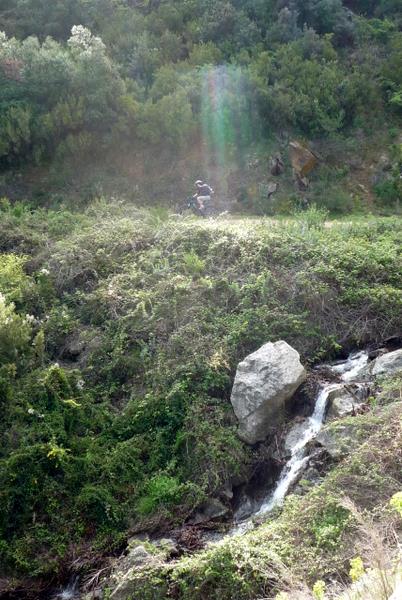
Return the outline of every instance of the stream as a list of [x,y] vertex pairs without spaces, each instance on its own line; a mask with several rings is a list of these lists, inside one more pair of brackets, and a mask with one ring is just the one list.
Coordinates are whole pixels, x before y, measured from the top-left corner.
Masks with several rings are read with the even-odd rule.
[[321,365],[340,377],[342,383],[329,383],[322,386],[317,395],[312,416],[302,423],[295,424],[287,435],[285,445],[290,450],[290,457],[281,472],[275,487],[264,499],[260,507],[249,517],[242,521],[235,523],[233,528],[229,531],[229,535],[242,535],[254,527],[252,517],[268,514],[275,508],[282,505],[288,492],[297,481],[309,463],[310,457],[308,453],[308,447],[310,443],[317,435],[324,425],[327,409],[329,395],[334,390],[342,387],[344,383],[353,382],[359,379],[359,375],[368,362],[368,353],[361,351],[350,355],[347,360],[331,364]]

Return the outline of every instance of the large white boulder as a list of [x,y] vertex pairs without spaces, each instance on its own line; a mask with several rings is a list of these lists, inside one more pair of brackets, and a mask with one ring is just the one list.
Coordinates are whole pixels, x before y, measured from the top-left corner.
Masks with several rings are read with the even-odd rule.
[[247,443],[252,444],[263,440],[274,430],[281,418],[286,401],[291,398],[300,385],[305,381],[307,374],[301,363],[299,353],[284,341],[279,341],[275,343],[268,342],[258,350],[245,358],[238,366],[230,400],[239,423],[239,437]]
[[374,376],[383,375],[391,375],[398,372],[398,371],[402,371],[402,349],[400,349],[395,351],[387,353],[379,357],[374,361],[374,365],[372,368],[372,373]]

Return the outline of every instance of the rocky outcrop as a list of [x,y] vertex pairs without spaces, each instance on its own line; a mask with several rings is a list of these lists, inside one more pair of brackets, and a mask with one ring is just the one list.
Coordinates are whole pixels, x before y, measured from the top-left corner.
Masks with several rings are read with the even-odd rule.
[[289,151],[291,164],[295,174],[300,177],[304,178],[316,167],[318,163],[318,159],[314,153],[308,148],[300,143],[296,141],[292,141],[289,145]]
[[402,371],[402,349],[395,350],[387,353],[383,348],[379,352],[379,356],[355,372],[353,377],[353,381],[369,381],[376,377],[391,376],[401,371]]
[[300,362],[300,357],[297,351],[290,346],[284,340],[273,343],[269,342],[252,354],[246,357],[238,366],[231,397],[231,401],[234,411],[239,422],[238,436],[249,445],[265,440],[269,433],[273,431],[280,421],[286,401],[290,399],[298,388],[305,380],[307,375],[306,371]]

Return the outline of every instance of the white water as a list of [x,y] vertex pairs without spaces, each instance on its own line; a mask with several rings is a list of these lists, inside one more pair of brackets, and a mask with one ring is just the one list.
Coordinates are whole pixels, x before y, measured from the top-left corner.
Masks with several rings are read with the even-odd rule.
[[67,586],[63,589],[57,592],[53,595],[51,600],[74,600],[79,598],[79,581],[77,576],[73,576]]
[[338,388],[338,384],[328,385],[321,389],[317,398],[313,415],[308,419],[307,426],[301,437],[296,442],[291,451],[291,457],[283,469],[276,487],[272,494],[263,504],[257,514],[263,514],[269,512],[275,507],[282,504],[290,487],[295,481],[306,466],[309,459],[307,455],[307,446],[314,438],[320,430],[323,424],[329,394],[332,390]]
[[[310,458],[307,453],[308,444],[314,439],[321,429],[324,423],[329,393],[342,384],[326,384],[318,393],[313,414],[306,422],[304,428],[297,423],[289,433],[287,439],[294,439],[291,449],[291,457],[284,467],[274,490],[265,500],[256,514],[260,515],[268,513],[282,504],[290,488],[297,480],[302,472],[306,467]],[[333,365],[325,365],[335,373],[341,376],[341,380],[345,382],[351,382],[357,379],[368,361],[368,355],[364,352],[359,352],[351,355],[346,361]],[[251,518],[235,526],[232,535],[241,535],[253,527]]]
[[329,368],[334,372],[340,375],[342,380],[346,382],[350,382],[357,378],[361,372],[367,364],[368,360],[368,356],[366,352],[362,351],[357,353],[351,354],[347,360],[339,364],[333,365]]

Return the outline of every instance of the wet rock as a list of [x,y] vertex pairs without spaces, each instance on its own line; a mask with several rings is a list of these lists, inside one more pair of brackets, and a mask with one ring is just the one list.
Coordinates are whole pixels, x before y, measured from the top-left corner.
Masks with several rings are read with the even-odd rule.
[[395,351],[385,354],[376,359],[372,368],[372,373],[374,376],[385,375],[391,375],[396,373],[402,371],[402,349],[400,349]]
[[256,508],[256,504],[254,500],[244,491],[240,495],[237,503],[237,507],[234,514],[234,518],[235,522],[239,522],[244,520],[249,517],[254,513]]
[[290,159],[294,172],[299,175],[301,179],[305,178],[318,164],[318,159],[316,155],[308,148],[299,142],[295,141],[291,141],[289,145],[289,149]]
[[385,348],[378,348],[374,350],[373,350],[368,353],[368,357],[370,361],[374,360],[382,355],[387,353],[389,351]]
[[355,384],[349,384],[347,385],[342,385],[330,392],[328,398],[328,404],[329,406],[327,416],[328,419],[342,418],[351,415],[358,414],[368,395],[368,389],[366,386]]
[[276,427],[281,420],[285,404],[293,395],[307,377],[306,371],[300,362],[300,357],[297,351],[282,340],[275,343],[269,342],[252,354],[246,357],[238,366],[231,396],[231,402],[239,422],[238,436],[245,442],[251,444],[264,440]]
[[191,524],[196,525],[202,524],[210,521],[224,516],[228,514],[228,509],[219,499],[211,498],[202,504],[191,520]]
[[295,424],[290,430],[285,439],[284,448],[286,457],[290,456],[294,447],[297,443],[303,436],[309,427],[309,422],[307,419],[302,421]]

